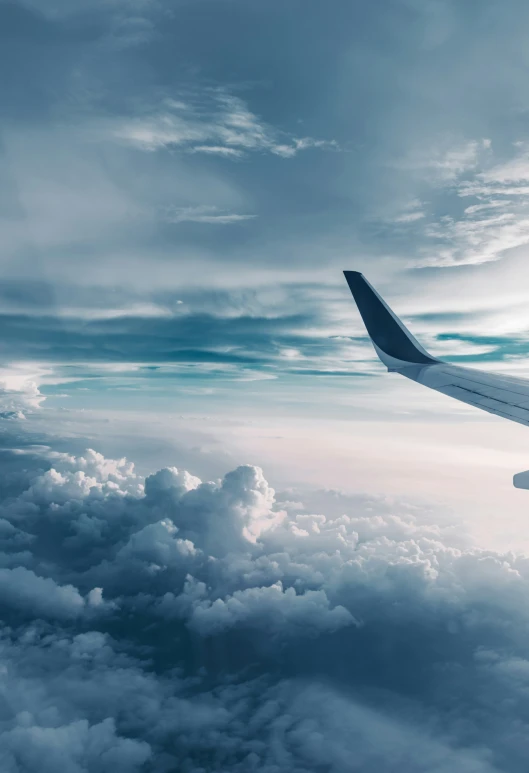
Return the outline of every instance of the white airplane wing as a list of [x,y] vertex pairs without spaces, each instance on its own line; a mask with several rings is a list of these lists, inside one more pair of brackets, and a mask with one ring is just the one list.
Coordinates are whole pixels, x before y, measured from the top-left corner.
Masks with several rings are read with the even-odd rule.
[[[524,425],[529,425],[529,380],[485,372],[446,363],[432,356],[423,348],[360,272],[343,271],[376,352],[389,371],[399,373],[410,379],[474,407]],[[529,471],[514,475],[514,485],[519,488],[529,488]]]

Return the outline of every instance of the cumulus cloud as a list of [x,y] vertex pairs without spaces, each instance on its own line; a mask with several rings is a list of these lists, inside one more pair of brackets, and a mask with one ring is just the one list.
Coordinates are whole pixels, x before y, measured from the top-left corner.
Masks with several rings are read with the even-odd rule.
[[95,770],[109,773],[116,771],[123,773],[139,770],[151,753],[147,744],[129,739],[116,737],[114,721],[110,718],[92,726],[85,720],[78,720],[66,726],[45,728],[33,725],[31,713],[27,712],[18,718],[19,724],[3,734],[4,747],[0,754],[4,770],[9,773],[21,770],[38,770],[51,773],[58,770],[70,773]]
[[0,569],[0,590],[1,604],[30,615],[37,616],[67,618],[76,616],[83,610],[84,602],[77,589],[70,585],[61,587],[50,578],[40,578],[32,571],[20,566],[11,569]]
[[527,752],[528,609],[529,561],[525,556],[477,549],[448,520],[439,524],[425,508],[365,496],[347,497],[334,492],[276,494],[259,468],[244,464],[218,480],[203,482],[188,472],[169,466],[142,479],[128,461],[108,459],[92,450],[79,457],[43,449],[25,457],[19,474],[0,501],[0,664],[0,764],[9,773],[61,770],[83,773],[110,771],[267,771],[358,770],[388,773],[397,767],[417,773],[525,771]]
[[31,370],[24,366],[11,365],[13,366],[0,368],[0,418],[7,419],[24,419],[27,413],[31,413],[37,409],[45,398],[39,391],[38,382],[47,371],[43,368],[35,367]]
[[[205,636],[225,631],[238,624],[247,625],[261,629],[270,636],[282,636],[289,635],[298,630],[304,637],[323,632],[331,632],[355,622],[351,614],[342,605],[330,609],[325,590],[307,591],[299,596],[293,587],[284,590],[281,581],[267,587],[255,588],[247,588],[223,599],[209,600],[205,585],[198,589],[192,584],[190,595],[192,599],[189,623],[190,628]],[[184,595],[190,588],[189,584],[184,589]]]

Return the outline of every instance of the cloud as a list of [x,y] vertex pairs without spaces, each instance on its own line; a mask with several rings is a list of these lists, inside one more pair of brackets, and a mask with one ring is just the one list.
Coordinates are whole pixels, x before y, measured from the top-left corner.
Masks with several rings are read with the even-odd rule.
[[62,587],[57,585],[52,579],[39,577],[32,571],[21,566],[10,569],[0,569],[0,591],[2,599],[1,603],[11,608],[33,616],[68,618],[75,617],[81,613],[84,606],[84,602],[77,589],[70,585]]
[[18,773],[23,770],[31,771],[39,770],[45,773],[51,773],[59,768],[66,773],[77,773],[81,771],[97,771],[102,773],[138,771],[151,755],[149,746],[141,741],[117,737],[113,720],[109,718],[91,726],[86,720],[79,720],[60,727],[46,727],[34,726],[31,712],[25,712],[18,718],[19,724],[2,734],[3,746],[0,756],[6,773]]
[[420,211],[410,212],[404,213],[400,215],[395,218],[394,222],[399,223],[411,223],[421,219],[425,217],[424,213]]
[[347,497],[336,492],[295,493],[277,497],[259,468],[244,464],[217,481],[205,482],[182,470],[167,467],[143,479],[126,460],[110,460],[92,450],[80,457],[45,450],[25,456],[10,492],[0,500],[0,553],[15,565],[0,569],[3,621],[0,627],[1,764],[8,773],[31,773],[57,767],[73,773],[148,769],[158,773],[174,768],[185,770],[350,770],[352,762],[361,770],[388,773],[397,765],[417,773],[525,771],[528,654],[527,650],[529,566],[526,556],[476,548],[448,519],[440,522],[420,506],[364,496]]
[[[486,144],[486,157],[478,160],[478,143],[472,144],[476,151],[475,158],[469,166],[454,169],[454,175],[446,179],[445,183],[451,182],[453,186],[451,194],[465,202],[464,210],[458,214],[444,214],[436,221],[427,224],[424,230],[427,237],[437,245],[433,248],[424,246],[422,251],[424,258],[414,261],[414,265],[447,267],[459,265],[475,265],[499,260],[509,252],[529,244],[529,160],[526,145],[514,142],[514,157],[499,163],[495,160],[491,143]],[[461,175],[471,171],[475,173],[461,180]],[[467,203],[469,199],[476,203]]]
[[[433,201],[437,200],[434,217],[429,217],[419,198],[387,220],[398,226],[406,225],[416,229],[421,238],[418,254],[408,264],[417,267],[448,267],[488,263],[499,260],[511,251],[519,249],[529,242],[529,161],[527,145],[523,142],[512,143],[509,151],[502,158],[490,140],[483,139],[445,146],[441,143],[432,149],[413,152],[396,166],[414,174],[422,181],[422,199],[427,199],[426,186]],[[438,206],[440,189],[443,191],[442,209]]]
[[101,36],[101,41],[104,45],[119,49],[144,43],[156,35],[156,22],[163,13],[163,3],[158,0],[113,0],[109,2],[102,0],[73,0],[69,2],[59,0],[49,7],[44,7],[36,0],[28,0],[23,4],[27,7],[33,8],[47,20],[55,24],[64,24],[67,30],[68,23],[78,23],[79,17],[82,21],[87,13],[96,14],[103,23],[104,32]]
[[145,116],[124,120],[105,130],[117,140],[145,151],[180,148],[191,153],[203,153],[227,158],[238,159],[251,152],[266,152],[286,158],[294,157],[298,152],[309,149],[339,149],[336,141],[319,140],[309,137],[298,138],[279,131],[266,123],[250,110],[242,99],[222,89],[201,92],[194,100],[185,101],[168,98],[157,109],[145,110]]
[[196,207],[189,207],[175,208],[167,213],[166,217],[167,221],[175,223],[192,222],[211,224],[226,225],[242,222],[254,219],[257,215],[247,214],[226,213],[220,212],[216,206],[201,205]]
[[[371,371],[373,363],[360,321],[346,319],[342,309],[351,310],[351,302],[340,288],[293,284],[287,287],[267,286],[235,291],[198,288],[182,292],[179,298],[169,289],[144,297],[142,305],[125,291],[101,293],[96,288],[77,295],[73,289],[64,287],[56,307],[43,301],[6,292],[6,313],[3,317],[5,356],[40,362],[41,383],[91,379],[94,385],[104,379],[119,378],[122,385],[128,373],[153,383],[192,363],[217,370],[227,378],[275,378],[278,372],[308,371],[354,373]],[[238,225],[238,219],[218,213],[206,216],[207,222]],[[181,216],[201,219],[204,214],[184,212]],[[141,370],[146,365],[163,368],[157,371]],[[114,305],[104,307],[105,299]],[[14,409],[6,402],[6,410]]]
[[0,367],[0,418],[7,419],[24,419],[27,413],[31,413],[38,409],[45,398],[39,390],[38,384],[45,375],[49,374],[49,370],[34,364],[29,366],[23,363],[19,364],[14,363],[9,366]]
[[457,144],[447,141],[426,149],[416,149],[404,160],[397,165],[402,168],[417,173],[422,176],[427,176],[429,180],[439,185],[445,185],[453,182],[460,178],[462,174],[466,173],[476,168],[484,152],[490,149],[491,143],[487,138],[482,140],[472,140]]
[[225,157],[240,158],[244,155],[242,150],[238,150],[234,148],[222,146],[210,145],[200,145],[195,147],[190,151],[193,153],[202,153],[210,155],[217,155]]
[[[171,514],[172,521],[178,530],[179,536],[191,542],[211,555],[221,556],[242,545],[249,547],[281,518],[281,514],[271,512],[274,492],[265,479],[260,469],[250,466],[242,466],[226,475],[220,484],[198,484],[194,478],[185,477],[187,487],[183,490],[180,481],[181,475],[175,470],[157,472],[153,486],[150,476],[146,479],[145,486],[146,501],[155,503],[160,512]],[[159,478],[164,475],[164,488],[160,487]],[[176,482],[167,485],[167,476]]]
[[193,543],[189,540],[176,539],[178,529],[170,519],[164,520],[148,525],[131,535],[130,539],[120,550],[117,556],[118,560],[127,561],[136,559],[141,562],[145,562],[151,567],[166,567],[175,563],[180,564],[183,558],[197,554]]
[[206,594],[205,586],[198,595],[194,586],[189,594],[189,583],[184,590],[184,605],[186,592],[192,597],[191,607],[188,624],[191,630],[198,632],[201,636],[215,635],[237,625],[248,626],[261,630],[271,637],[280,637],[289,636],[298,632],[304,637],[309,637],[326,632],[333,632],[341,628],[355,623],[353,616],[342,605],[330,608],[329,601],[324,591],[309,591],[299,596],[293,588],[284,589],[280,581],[268,587],[250,588],[236,592],[231,596],[213,601],[199,597]]
[[424,210],[424,203],[418,199],[412,199],[403,206],[399,214],[395,215],[388,220],[391,222],[402,224],[413,223],[424,218],[426,214]]

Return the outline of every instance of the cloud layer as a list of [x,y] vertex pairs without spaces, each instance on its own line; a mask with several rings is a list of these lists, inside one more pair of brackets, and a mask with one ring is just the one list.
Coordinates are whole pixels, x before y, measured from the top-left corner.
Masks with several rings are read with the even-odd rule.
[[177,468],[162,469],[143,480],[126,460],[110,460],[91,450],[83,456],[29,451],[19,458],[18,475],[5,478],[0,513],[0,605],[2,610],[0,692],[2,699],[0,760],[6,773],[62,770],[73,773],[117,771],[317,771],[391,771],[397,768],[426,773],[524,771],[527,754],[526,702],[529,563],[526,557],[479,550],[466,543],[451,523],[436,524],[429,513],[408,504],[322,492],[299,501],[292,492],[277,496],[257,467],[242,466],[209,484]]

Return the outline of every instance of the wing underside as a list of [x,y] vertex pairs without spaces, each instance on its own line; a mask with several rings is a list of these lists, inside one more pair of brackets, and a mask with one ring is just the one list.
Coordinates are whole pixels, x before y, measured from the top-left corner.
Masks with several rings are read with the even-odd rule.
[[482,410],[524,425],[529,425],[529,383],[523,380],[443,363],[420,367],[403,368],[399,371],[407,377],[441,393]]

